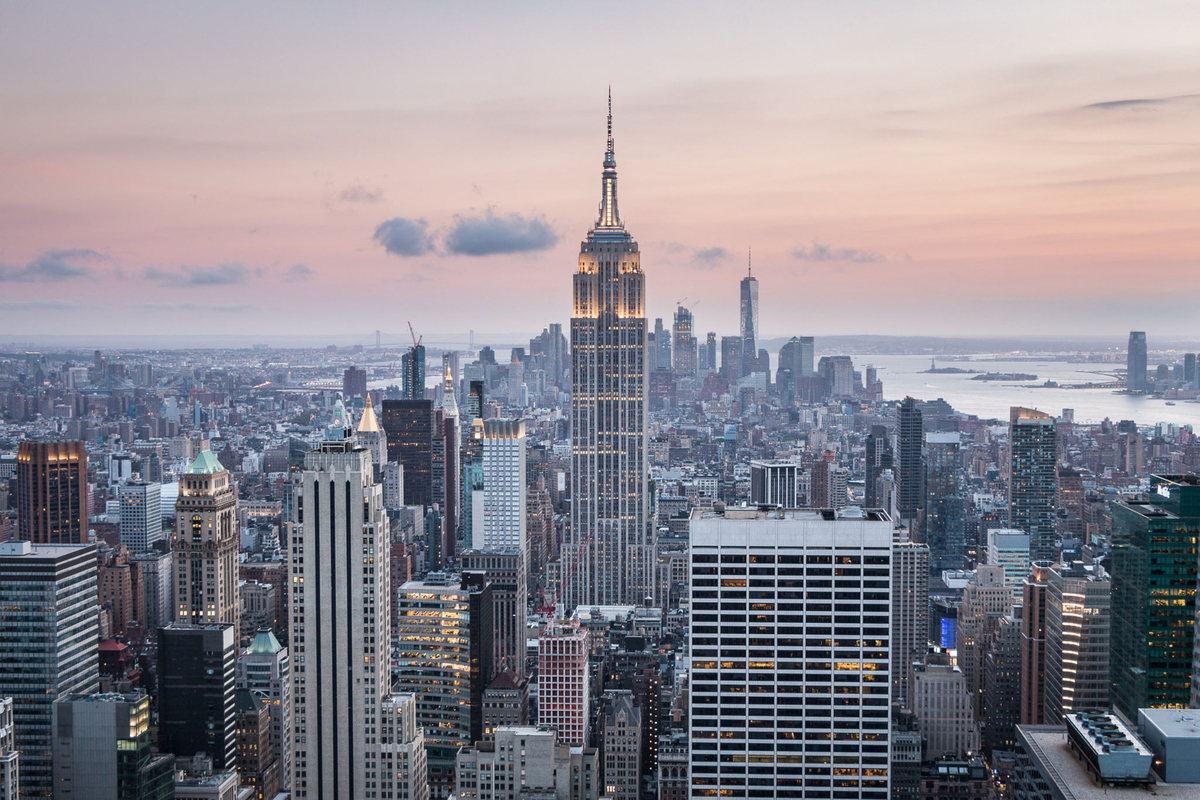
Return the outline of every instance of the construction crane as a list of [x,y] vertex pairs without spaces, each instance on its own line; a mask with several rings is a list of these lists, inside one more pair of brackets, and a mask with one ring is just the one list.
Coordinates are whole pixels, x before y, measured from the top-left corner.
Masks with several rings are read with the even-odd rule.
[[541,604],[537,612],[547,616],[553,615],[558,605],[562,600],[579,565],[584,552],[586,551],[592,540],[592,531],[580,547],[576,549],[575,555],[567,571],[563,575],[557,593],[552,603],[548,600],[544,590],[540,590]]
[[413,328],[411,322],[408,322],[408,326],[413,342],[413,346],[414,350],[419,347],[423,338],[423,334],[421,337],[417,337]]

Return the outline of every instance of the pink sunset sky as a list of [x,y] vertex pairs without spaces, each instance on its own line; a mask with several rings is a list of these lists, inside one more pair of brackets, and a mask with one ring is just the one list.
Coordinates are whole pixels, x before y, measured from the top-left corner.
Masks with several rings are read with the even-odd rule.
[[594,220],[599,196],[607,86],[612,83],[621,216],[641,247],[651,315],[667,318],[685,295],[701,332],[737,330],[737,285],[752,245],[764,334],[1123,334],[1133,328],[1175,335],[1200,334],[1200,9],[1196,2],[479,4],[111,3],[9,3],[0,13],[0,334],[225,332],[267,334],[403,331],[537,331],[548,321],[566,322],[578,244]]

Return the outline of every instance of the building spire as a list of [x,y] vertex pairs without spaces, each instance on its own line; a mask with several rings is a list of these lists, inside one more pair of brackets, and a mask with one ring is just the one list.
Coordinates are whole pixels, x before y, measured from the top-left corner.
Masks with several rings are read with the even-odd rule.
[[752,276],[752,246],[748,246],[748,277]]
[[602,189],[602,197],[599,209],[599,216],[596,227],[601,228],[618,228],[622,227],[617,207],[617,180],[614,141],[612,133],[612,97],[610,84],[609,89],[607,127],[607,145],[603,166]]

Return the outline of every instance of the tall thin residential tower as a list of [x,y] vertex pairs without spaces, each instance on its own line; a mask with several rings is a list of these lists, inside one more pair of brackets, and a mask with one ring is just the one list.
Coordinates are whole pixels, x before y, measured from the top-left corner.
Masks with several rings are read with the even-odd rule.
[[653,548],[647,523],[646,378],[646,328],[644,282],[638,247],[618,217],[617,178],[612,132],[610,95],[607,148],[604,160],[599,218],[583,242],[573,283],[573,316],[571,322],[572,394],[572,524],[561,567],[568,609],[581,605],[640,603],[653,595]]

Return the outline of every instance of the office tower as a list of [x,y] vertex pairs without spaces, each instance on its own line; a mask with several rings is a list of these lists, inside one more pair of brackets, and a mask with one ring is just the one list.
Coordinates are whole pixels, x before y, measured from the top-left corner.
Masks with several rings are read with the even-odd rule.
[[384,779],[381,783],[386,792],[385,797],[402,798],[409,800],[429,800],[430,793],[424,730],[417,723],[416,709],[418,704],[417,696],[410,694],[391,694],[383,699],[381,706],[379,748],[379,773]]
[[1060,467],[1057,476],[1057,534],[1061,539],[1072,538],[1083,539],[1086,535],[1086,524],[1083,519],[1083,508],[1086,495],[1083,476],[1078,470]]
[[491,582],[485,571],[464,571],[461,576],[461,587],[468,592],[469,644],[468,652],[470,667],[469,679],[470,691],[470,716],[469,741],[476,741],[483,737],[484,693],[495,677],[497,622],[494,615],[495,608]]
[[1030,571],[1030,537],[1022,531],[1013,529],[988,529],[986,535],[986,552],[985,563],[989,565],[1003,567],[1005,571],[1005,583],[1012,589],[1014,605],[1022,601],[1024,582]]
[[721,356],[719,369],[721,376],[731,383],[735,383],[744,375],[742,358],[743,342],[741,336],[721,336]]
[[237,744],[235,710],[237,645],[238,629],[230,623],[195,625],[177,623],[158,629],[158,695],[159,749],[185,759],[203,751],[218,769],[231,770],[235,768]]
[[1183,367],[1184,375],[1184,387],[1197,388],[1197,353],[1185,353]]
[[927,654],[922,662],[912,664],[909,706],[925,739],[924,758],[928,760],[949,753],[961,758],[970,752],[977,752],[980,744],[980,732],[976,719],[973,696],[966,677],[958,666],[952,664],[949,655],[940,652]]
[[15,746],[21,752],[19,765],[21,790],[28,795],[50,795],[52,791],[52,704],[60,695],[76,693],[90,694],[99,691],[98,656],[98,599],[96,549],[93,545],[39,545],[26,541],[0,542],[0,642],[0,698],[12,697]]
[[898,703],[908,698],[911,663],[920,659],[927,650],[929,623],[929,598],[930,554],[928,545],[899,539],[892,543],[891,596],[891,665],[892,696]]
[[175,587],[175,620],[182,624],[203,625],[232,622],[235,632],[240,627],[237,560],[241,540],[236,518],[236,497],[231,476],[209,449],[201,451],[180,479],[176,510],[177,527],[172,543],[176,564]]
[[690,310],[680,305],[675,312],[673,327],[673,359],[674,371],[677,378],[694,378],[697,374],[698,369],[697,358],[697,343],[693,333],[693,316]]
[[440,503],[445,517],[444,530],[444,550],[448,563],[456,559],[457,543],[460,534],[461,512],[461,494],[459,482],[461,474],[461,439],[457,409],[450,394],[452,407],[438,410],[435,422],[440,418],[441,437],[435,437],[434,446],[441,452],[440,467],[434,477],[440,477],[440,487],[435,486],[435,502]]
[[18,444],[17,465],[17,539],[43,544],[82,544],[88,541],[88,505],[87,457],[83,441],[61,442],[43,442],[23,441]]
[[479,742],[473,747],[464,747],[457,755],[457,772],[460,778],[455,793],[462,800],[519,800],[523,798],[557,798],[561,800],[595,800],[602,795],[596,749],[589,747],[571,747],[562,743],[554,730],[544,725],[532,726],[504,726],[497,729],[494,741]]
[[630,690],[614,690],[605,693],[602,715],[602,783],[605,797],[614,800],[641,800],[641,779],[642,727],[641,712]]
[[563,560],[573,564],[566,593],[568,610],[582,604],[640,603],[653,595],[653,528],[647,524],[646,371],[645,275],[641,270],[639,248],[620,220],[617,205],[617,174],[612,136],[610,104],[608,145],[604,161],[600,215],[581,247],[578,270],[573,279],[574,307],[571,325],[572,388],[571,429],[571,522]]
[[496,676],[483,692],[483,738],[494,740],[497,729],[502,726],[527,725],[529,721],[529,683],[527,679],[516,680],[513,674],[498,671]]
[[474,421],[482,418],[484,404],[485,386],[483,381],[473,381],[470,382],[467,403],[466,416],[464,422],[464,430],[469,430]]
[[388,461],[394,461],[401,464],[404,477],[404,498],[407,505],[428,506],[434,502],[432,482],[433,464],[433,443],[434,437],[432,400],[383,400],[382,425],[387,437]]
[[958,663],[962,670],[968,691],[977,702],[981,702],[983,644],[984,636],[989,617],[1001,617],[1011,613],[1013,598],[1011,590],[1006,583],[1004,569],[996,566],[979,565],[964,589],[957,621],[957,641]]
[[130,625],[140,619],[144,610],[141,601],[140,586],[136,592],[133,571],[130,567],[128,552],[123,548],[107,549],[101,552],[98,575],[99,601],[100,607],[107,614],[108,636],[125,636]]
[[161,484],[155,482],[131,481],[119,486],[118,491],[120,526],[120,543],[132,553],[140,553],[150,549],[157,542],[162,540]]
[[367,372],[359,367],[351,366],[344,370],[343,377],[343,386],[342,393],[347,402],[356,397],[367,397]]
[[401,586],[398,593],[397,640],[399,647],[393,672],[397,679],[396,689],[419,697],[415,723],[425,731],[425,743],[431,796],[438,799],[445,798],[453,788],[455,755],[459,748],[471,745],[472,688],[470,593],[456,577],[432,572],[422,581],[410,581]]
[[512,419],[492,419],[483,421],[481,434],[478,439],[482,449],[483,491],[471,501],[477,508],[473,509],[471,539],[473,548],[479,550],[503,550],[512,548],[522,552],[526,551],[526,518],[525,501],[526,479],[526,446],[524,421]]
[[403,383],[402,388],[404,400],[421,401],[426,399],[425,390],[426,349],[419,341],[402,356],[402,363]]
[[588,741],[590,705],[590,680],[588,664],[589,647],[586,630],[575,624],[555,622],[545,628],[538,640],[538,723],[555,728],[561,741],[572,746],[585,745]]
[[[892,522],[876,512],[847,512],[832,518],[813,510],[768,511],[728,508],[724,512],[694,509],[691,518],[691,681],[688,712],[692,747],[692,797],[705,797],[715,790],[723,797],[745,798],[747,790],[792,792],[883,800],[889,796],[890,595]],[[759,591],[778,591],[776,604],[755,602],[745,610],[747,580]],[[730,749],[750,753],[749,765],[720,758],[718,746],[731,740]],[[837,581],[836,602],[830,583]]]
[[279,787],[285,791],[291,786],[292,742],[292,680],[290,659],[287,648],[283,647],[269,629],[260,629],[248,647],[242,652],[237,661],[236,688],[249,690],[269,708],[272,751],[279,763],[278,775]]
[[852,361],[849,356],[823,356],[818,364],[817,371],[823,381],[826,395],[835,397],[848,398],[855,395],[855,375]]
[[664,327],[662,318],[656,318],[654,336],[654,362],[652,371],[657,370],[672,371],[672,343],[670,331]]
[[750,475],[751,479],[750,494],[751,503],[780,506],[784,508],[800,508],[797,494],[798,490],[798,465],[792,462],[753,460],[750,464]]
[[[865,483],[864,508],[877,508],[881,507],[876,485],[881,472],[893,469],[893,456],[891,438],[885,426],[872,426],[871,431],[866,440],[865,465]],[[781,354],[781,370],[782,368],[782,352]]]
[[485,572],[492,596],[492,605],[495,673],[511,672],[519,682],[525,675],[526,647],[526,627],[528,608],[529,586],[526,555],[516,547],[480,551],[465,551],[462,555],[462,567],[465,572]]
[[174,567],[174,554],[170,550],[163,552],[156,549],[129,555],[130,563],[133,572],[137,577],[137,584],[141,590],[140,600],[142,611],[141,623],[144,630],[151,631],[168,624],[174,620],[174,602],[173,589]]
[[389,461],[387,435],[380,423],[374,410],[372,399],[368,393],[365,400],[364,409],[356,429],[356,437],[361,445],[369,451],[377,476],[382,477],[384,467]]
[[388,461],[382,465],[381,474],[381,481],[383,488],[383,503],[391,518],[397,515],[405,504],[404,490],[403,469],[402,465],[397,462]]
[[995,624],[985,635],[982,690],[983,696],[982,706],[984,715],[981,721],[981,734],[983,749],[989,757],[997,750],[1011,750],[1015,743],[1015,729],[1020,720],[1021,692],[1021,621],[1012,616],[998,618]]
[[1064,716],[1080,711],[1108,708],[1111,684],[1109,679],[1111,583],[1101,567],[1085,567],[1080,561],[1069,564],[1056,564],[1050,568],[1047,582],[1046,615],[1045,717],[1047,724],[1060,724]]
[[67,694],[53,703],[53,797],[57,800],[165,800],[174,797],[174,757],[152,752],[150,733],[151,712],[149,695],[138,694]]
[[789,370],[794,378],[806,377],[812,373],[812,337],[803,337],[808,340],[807,359],[807,366],[805,362],[806,350],[801,338],[793,336],[781,348],[778,355],[778,372]]
[[1147,372],[1148,363],[1147,358],[1147,343],[1145,331],[1130,331],[1127,352],[1127,389],[1132,392],[1146,392],[1149,387]]
[[0,701],[0,800],[17,800],[20,782],[19,758],[20,754],[15,745],[15,728],[13,710],[13,698],[4,696]]
[[924,481],[923,446],[924,439],[922,413],[914,398],[906,397],[900,405],[898,412],[898,425],[897,448],[895,455],[896,466],[894,473],[898,481],[898,507],[902,523],[908,527],[913,538],[918,541],[925,541],[921,526],[921,518],[925,497]]
[[753,277],[748,265],[747,276],[740,281],[740,311],[739,320],[742,343],[742,375],[748,375],[756,371],[759,334],[759,289],[757,279]]
[[1200,680],[1193,669],[1197,533],[1200,529],[1200,485],[1195,476],[1150,476],[1150,490],[1144,496],[1112,503],[1111,700],[1113,707],[1132,720],[1139,708],[1187,708],[1200,694]]
[[925,435],[925,496],[923,538],[929,544],[935,571],[963,568],[966,564],[965,551],[966,500],[960,446],[960,434],[956,432],[931,432]]
[[252,789],[254,800],[273,800],[279,789],[279,773],[280,765],[271,742],[271,725],[269,709],[258,697],[247,689],[238,689],[235,694],[236,767],[241,787]]
[[1034,562],[1023,581],[1023,593],[1021,611],[1021,706],[1020,721],[1022,725],[1040,725],[1045,723],[1045,685],[1046,641],[1045,637],[1047,590],[1050,566],[1049,562]]
[[716,333],[711,331],[706,334],[706,339],[702,349],[703,353],[702,360],[706,360],[707,364],[702,364],[701,368],[710,372],[715,372],[718,367],[717,352],[718,354]]
[[1009,527],[1023,531],[1031,536],[1030,560],[1055,560],[1058,556],[1055,537],[1057,482],[1057,426],[1054,417],[1039,411],[1014,406],[1010,411]]
[[369,452],[356,446],[348,431],[329,431],[319,450],[308,452],[296,495],[291,540],[292,574],[291,633],[293,724],[292,797],[346,800],[362,796],[369,776],[381,767],[378,734],[383,699],[390,693],[389,646],[391,631],[388,597],[391,541],[387,517],[382,504],[382,487],[375,483]]

